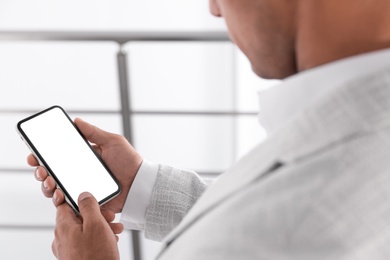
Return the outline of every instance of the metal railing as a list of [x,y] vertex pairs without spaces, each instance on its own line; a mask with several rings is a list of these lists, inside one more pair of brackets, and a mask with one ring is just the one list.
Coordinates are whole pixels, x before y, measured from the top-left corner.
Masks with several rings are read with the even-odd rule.
[[116,42],[121,45],[129,42],[138,41],[191,41],[214,42],[222,42],[229,41],[229,38],[226,32],[222,31],[191,31],[193,32],[185,31],[131,31],[125,32],[127,31],[8,31],[0,30],[0,41],[107,41]]
[[[122,120],[123,130],[124,136],[131,142],[133,141],[132,130],[132,116],[135,114],[150,114],[183,115],[225,115],[229,116],[242,115],[252,115],[256,114],[247,112],[241,113],[235,111],[226,112],[206,111],[191,111],[187,112],[175,111],[134,111],[131,106],[130,99],[131,90],[130,79],[130,75],[128,75],[128,66],[127,61],[128,55],[124,49],[124,45],[131,42],[166,42],[170,41],[175,42],[226,42],[230,39],[225,31],[194,31],[190,32],[168,31],[151,31],[147,32],[135,31],[70,31],[0,31],[0,41],[100,41],[108,41],[118,43],[117,64],[121,102],[121,108],[120,112]],[[142,260],[139,232],[132,231],[132,243],[134,260]],[[8,110],[2,109],[0,112],[9,113],[26,112],[19,110]],[[27,227],[23,226],[22,228],[51,228],[46,226],[32,227]],[[100,113],[111,113],[111,111],[97,111]],[[92,111],[76,111],[82,113],[87,113]],[[0,224],[0,228],[8,228],[5,226]],[[7,227],[10,228],[18,228],[18,226]],[[11,171],[13,169],[3,169]]]

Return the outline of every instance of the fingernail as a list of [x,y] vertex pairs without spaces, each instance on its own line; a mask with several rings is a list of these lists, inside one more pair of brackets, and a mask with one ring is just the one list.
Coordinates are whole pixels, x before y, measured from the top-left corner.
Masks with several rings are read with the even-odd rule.
[[54,202],[58,202],[58,197],[55,191],[53,195],[53,200]]
[[35,169],[34,175],[35,175],[36,180],[41,181],[41,179],[38,175],[38,169],[39,168]]
[[47,189],[48,189],[48,185],[47,181],[44,181],[43,184],[44,188]]
[[81,201],[87,198],[93,197],[91,196],[93,195],[88,192],[84,192],[80,194],[79,197],[79,201]]

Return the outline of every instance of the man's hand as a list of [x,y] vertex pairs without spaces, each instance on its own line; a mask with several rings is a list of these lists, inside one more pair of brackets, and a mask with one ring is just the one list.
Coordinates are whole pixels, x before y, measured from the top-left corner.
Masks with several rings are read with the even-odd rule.
[[[112,172],[122,187],[122,192],[115,198],[101,207],[105,208],[116,213],[121,212],[131,186],[140,166],[142,162],[142,158],[140,156],[123,136],[104,131],[78,118],[74,120],[76,125],[89,142],[93,143],[94,148]],[[54,179],[46,172],[45,168],[41,167],[34,156],[31,153],[27,158],[28,165],[37,167],[35,173],[36,179],[42,182],[42,191],[45,196],[50,198],[54,196],[53,201],[56,206],[60,205],[64,200],[64,194],[59,190],[56,191],[56,187]]]
[[55,238],[52,244],[52,248],[53,254],[59,259],[66,260],[81,259],[108,260],[119,259],[119,253],[117,245],[117,238],[115,234],[121,233],[123,229],[123,225],[119,223],[112,223],[108,224],[106,217],[102,215],[97,200],[89,193],[85,192],[80,195],[78,200],[81,217],[76,215],[68,204],[64,203],[57,206],[57,212],[55,232]]

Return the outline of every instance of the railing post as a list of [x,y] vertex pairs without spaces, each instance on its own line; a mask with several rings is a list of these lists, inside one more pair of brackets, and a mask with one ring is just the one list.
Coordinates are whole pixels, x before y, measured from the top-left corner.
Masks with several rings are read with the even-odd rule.
[[[124,48],[124,44],[120,44],[120,47],[117,55],[117,59],[119,82],[120,92],[121,108],[121,112],[123,131],[124,135],[131,144],[133,144],[132,123],[131,103],[130,96],[130,87],[128,71],[127,60],[127,53]],[[138,231],[131,231],[132,244],[133,248],[133,260],[141,260],[142,258],[141,254],[140,235]]]

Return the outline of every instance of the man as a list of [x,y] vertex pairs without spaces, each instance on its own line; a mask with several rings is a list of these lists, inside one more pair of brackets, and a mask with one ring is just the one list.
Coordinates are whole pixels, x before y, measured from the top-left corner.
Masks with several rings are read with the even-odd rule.
[[[243,158],[206,190],[207,184],[194,173],[144,161],[122,137],[105,132],[78,119],[75,122],[85,136],[96,145],[97,150],[124,187],[122,195],[104,206],[101,214],[94,198],[88,192],[80,195],[81,222],[64,202],[63,194],[55,188],[53,179],[39,166],[36,171],[37,180],[43,181],[43,193],[49,197],[53,196],[57,211],[57,222],[53,252],[61,259],[114,259],[118,257],[114,234],[120,233],[122,228],[119,224],[109,224],[112,219],[112,212],[122,212],[122,221],[126,227],[145,230],[147,238],[165,241],[158,259],[390,259],[390,145],[390,48],[390,8],[390,1],[362,0],[210,0],[211,14],[225,18],[231,38],[250,60],[254,71],[261,77],[285,79],[282,84],[261,95],[263,109],[261,119],[270,131],[269,138]],[[30,165],[37,166],[36,160],[30,155],[28,159]],[[103,234],[95,239],[90,234]]]

